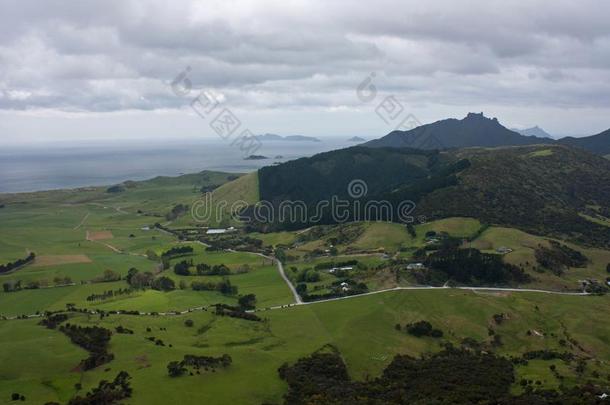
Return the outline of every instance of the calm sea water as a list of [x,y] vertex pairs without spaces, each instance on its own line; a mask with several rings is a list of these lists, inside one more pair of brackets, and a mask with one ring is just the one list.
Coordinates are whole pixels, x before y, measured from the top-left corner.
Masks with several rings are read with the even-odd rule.
[[207,169],[229,172],[249,172],[277,161],[281,162],[322,152],[354,145],[342,139],[326,139],[321,142],[304,142],[284,141],[266,142],[255,154],[267,156],[269,160],[244,160],[242,151],[226,142],[206,140],[191,140],[185,141],[116,141],[101,143],[92,143],[76,146],[64,144],[4,147],[0,149],[0,192],[20,192],[114,184],[127,180],[145,180],[159,175],[174,176],[185,173],[192,173]]

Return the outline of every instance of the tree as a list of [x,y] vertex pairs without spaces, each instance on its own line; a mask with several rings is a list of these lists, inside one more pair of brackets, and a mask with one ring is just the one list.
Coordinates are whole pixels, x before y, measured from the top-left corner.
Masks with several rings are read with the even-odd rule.
[[175,284],[173,280],[165,276],[163,276],[153,280],[152,284],[152,288],[156,290],[163,291],[170,291],[175,289]]
[[184,325],[185,323],[185,326],[189,327],[193,327],[194,325],[194,321],[190,319],[186,319],[188,320],[185,320]]
[[286,255],[284,249],[280,248],[276,248],[274,252],[274,256],[277,257],[275,258],[281,262],[285,262],[286,260]]
[[433,329],[432,325],[428,322],[424,320],[409,324],[406,327],[406,331],[410,334],[417,337],[426,336],[434,337],[435,338],[439,338],[443,336],[443,332],[437,329]]
[[190,274],[189,267],[190,269],[190,264],[188,261],[184,260],[174,265],[174,273],[178,275],[187,276],[191,275]]
[[256,297],[255,294],[248,294],[241,296],[238,300],[239,305],[242,310],[251,310],[255,308],[256,301]]
[[303,296],[303,295],[307,294],[307,285],[304,283],[298,283],[296,287],[296,291],[299,295]]
[[187,370],[184,366],[182,362],[174,361],[172,361],[167,365],[168,373],[170,377],[178,377],[184,374]]
[[610,263],[608,263],[606,267],[607,274],[608,273],[610,273]]
[[148,272],[139,272],[134,274],[129,281],[130,286],[133,288],[142,288],[149,287],[152,283],[154,277],[152,273]]
[[126,280],[128,284],[131,284],[131,279],[132,279],[134,275],[138,273],[138,269],[137,269],[134,267],[133,267],[129,269],[126,278]]
[[110,269],[106,269],[101,276],[96,277],[93,281],[100,282],[108,282],[117,281],[121,279],[121,275],[117,273]]

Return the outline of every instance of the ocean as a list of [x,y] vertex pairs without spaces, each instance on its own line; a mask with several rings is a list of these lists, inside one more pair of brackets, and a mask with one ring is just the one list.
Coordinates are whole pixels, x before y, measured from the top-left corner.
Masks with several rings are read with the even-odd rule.
[[298,141],[266,141],[255,154],[270,157],[265,160],[244,160],[244,152],[237,147],[221,140],[153,140],[130,141],[118,140],[73,145],[64,143],[37,145],[1,147],[0,152],[0,193],[36,191],[117,184],[126,180],[145,180],[159,175],[171,176],[208,170],[242,173],[253,171],[276,162],[281,162],[354,145],[346,140],[330,138],[320,142]]

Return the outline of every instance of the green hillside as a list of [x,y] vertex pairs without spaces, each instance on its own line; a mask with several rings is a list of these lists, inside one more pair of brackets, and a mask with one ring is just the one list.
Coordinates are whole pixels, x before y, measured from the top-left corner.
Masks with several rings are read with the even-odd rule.
[[[283,201],[304,201],[309,208],[332,197],[359,201],[362,207],[369,201],[388,201],[394,210],[404,201],[413,201],[417,206],[413,214],[432,219],[452,217],[475,217],[487,223],[516,227],[530,232],[597,246],[610,246],[610,237],[605,226],[584,216],[610,218],[610,164],[607,160],[577,149],[555,145],[496,148],[473,148],[440,153],[433,151],[416,151],[411,149],[354,147],[322,154],[272,167],[263,168],[259,172],[260,197],[277,205]],[[366,195],[351,199],[346,189],[354,178],[366,184]],[[276,224],[280,228],[298,228],[308,224],[299,222]],[[326,213],[321,222],[332,223],[334,218]],[[395,211],[393,221],[401,220]],[[382,216],[368,219],[388,219]]]

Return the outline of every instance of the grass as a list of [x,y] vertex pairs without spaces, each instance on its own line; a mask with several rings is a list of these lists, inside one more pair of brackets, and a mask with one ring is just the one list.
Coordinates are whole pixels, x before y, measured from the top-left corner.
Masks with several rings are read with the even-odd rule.
[[[64,401],[76,392],[74,383],[82,380],[83,391],[95,386],[100,379],[110,379],[120,370],[128,371],[133,378],[134,394],[130,404],[153,403],[162,397],[185,403],[243,403],[280,402],[287,385],[278,378],[277,370],[285,361],[292,362],[329,343],[339,348],[352,378],[360,380],[377,376],[397,353],[416,355],[425,352],[440,350],[439,341],[431,338],[416,338],[394,329],[394,325],[426,319],[445,333],[443,340],[457,344],[466,336],[482,341],[489,341],[487,330],[495,313],[506,313],[510,318],[499,326],[493,326],[505,344],[495,351],[504,355],[519,355],[532,349],[563,349],[559,342],[568,335],[586,349],[590,357],[584,378],[602,383],[591,374],[595,370],[608,371],[604,364],[595,362],[610,357],[609,297],[586,297],[548,296],[529,293],[483,294],[454,290],[438,291],[399,291],[332,302],[259,312],[268,322],[259,323],[215,316],[208,312],[191,313],[183,316],[162,317],[112,316],[102,319],[78,314],[71,322],[110,328],[121,325],[135,331],[134,335],[113,335],[110,349],[117,357],[108,365],[81,374],[70,371],[86,355],[60,333],[44,329],[33,320],[0,322],[1,359],[7,364],[0,380],[0,398],[8,398],[15,389],[35,403],[56,400]],[[219,355],[224,353],[231,355],[234,363],[228,368],[217,372],[171,379],[164,368],[169,361],[181,359],[184,354]],[[531,361],[528,365],[516,367],[517,376],[545,381],[548,386],[557,386],[547,367],[556,361]],[[579,380],[573,366],[559,364],[559,370],[569,383]],[[156,346],[146,340],[147,335],[161,338],[167,346]],[[530,328],[545,333],[543,338],[525,335]],[[192,319],[195,325],[191,329],[184,326],[184,319]]]
[[283,232],[261,233],[252,233],[248,236],[258,239],[262,240],[265,246],[270,246],[274,247],[278,245],[291,245],[296,240],[297,236],[296,232],[281,231]]
[[[129,404],[143,404],[173,401],[185,403],[279,403],[288,386],[278,378],[277,369],[330,343],[338,347],[353,378],[360,380],[377,376],[398,352],[415,356],[440,349],[439,342],[458,344],[466,337],[489,343],[488,327],[502,336],[503,345],[494,350],[503,355],[519,355],[528,350],[547,349],[569,350],[590,357],[584,376],[578,376],[573,365],[537,360],[516,368],[516,377],[543,381],[545,386],[556,387],[558,383],[547,367],[554,363],[569,385],[589,380],[606,385],[592,374],[598,370],[604,378],[610,371],[605,361],[610,357],[610,297],[576,297],[526,293],[478,293],[450,289],[429,291],[399,291],[356,297],[351,299],[258,312],[264,323],[216,316],[206,310],[178,316],[94,316],[74,313],[70,322],[114,328],[119,325],[135,330],[134,335],[113,334],[110,350],[116,357],[111,363],[81,374],[74,368],[87,354],[59,332],[39,327],[37,319],[0,321],[0,402],[7,401],[14,391],[25,395],[28,403],[66,402],[77,393],[75,383],[83,383],[80,395],[125,369],[133,378],[134,395]],[[149,249],[159,254],[178,243],[171,235],[141,228],[165,221],[163,215],[177,203],[190,204],[199,197],[201,185],[225,183],[228,175],[213,173],[182,176],[178,179],[158,178],[137,184],[122,193],[110,195],[101,188],[1,196],[6,207],[0,210],[0,262],[7,262],[24,256],[29,249],[40,255],[86,255],[92,263],[57,264],[43,267],[28,266],[0,278],[0,282],[19,279],[24,281],[71,277],[78,285],[0,294],[0,314],[11,316],[65,308],[69,302],[89,309],[153,311],[162,312],[223,303],[235,304],[238,297],[226,297],[217,292],[198,292],[187,288],[166,293],[150,290],[90,303],[86,296],[127,287],[125,280],[107,283],[82,284],[110,268],[124,276],[132,266],[144,271],[154,270],[158,264],[142,256]],[[258,309],[291,303],[293,298],[274,265],[257,255],[241,252],[207,252],[202,245],[194,243],[193,263],[225,264],[234,270],[247,264],[251,271],[228,276],[242,294],[255,293]],[[403,224],[362,223],[363,231],[350,248],[363,251],[384,250],[391,253],[423,247],[425,233],[432,230],[464,238],[475,234],[482,225],[472,218],[453,218],[416,225],[416,238],[411,238]],[[471,245],[489,252],[503,245],[514,249],[505,259],[516,264],[534,261],[533,248],[547,239],[512,229],[490,226]],[[570,269],[562,278],[536,273],[537,285],[547,288],[573,287],[580,277],[605,278],[605,266],[610,260],[610,251],[572,246],[592,259],[586,269]],[[234,362],[229,368],[212,373],[171,379],[167,375],[166,364],[187,354],[216,355],[230,353]],[[213,194],[232,201],[242,198],[252,202],[258,200],[256,175],[247,175],[219,187]],[[343,255],[349,245],[339,246],[340,256],[286,263],[287,274],[294,279],[290,266],[303,269],[322,262],[355,258],[372,269],[387,260],[379,255]],[[445,333],[443,340],[416,338],[394,329],[396,323],[404,324],[425,319]],[[297,239],[296,233],[253,234],[267,245],[292,244]],[[385,288],[388,281],[382,271],[365,275],[370,289]],[[97,243],[84,240],[86,231],[111,231],[114,237]],[[196,280],[219,281],[217,276],[176,276],[170,268],[163,275],[188,282]],[[316,247],[325,249],[332,232],[323,238],[298,247],[300,254]],[[585,350],[561,346],[561,341],[569,336]],[[492,315],[505,312],[509,319],[500,325],[493,325]],[[151,335],[163,339],[165,347],[155,346],[145,338]],[[189,226],[192,222],[188,214],[171,224]],[[335,278],[324,272],[321,287]],[[544,337],[526,335],[531,328],[543,333]],[[195,325],[188,329],[183,323],[191,318]],[[116,253],[103,242],[123,252]],[[516,383],[512,388],[516,393],[521,389]],[[172,265],[183,258],[172,259]]]
[[475,241],[468,245],[483,251],[494,252],[499,246],[510,247],[514,251],[503,256],[507,262],[524,267],[535,279],[531,286],[540,288],[561,290],[566,289],[576,289],[580,288],[579,280],[590,278],[594,279],[603,280],[607,277],[606,266],[610,261],[610,252],[601,249],[587,248],[570,243],[560,242],[583,253],[590,261],[585,268],[571,268],[562,276],[558,277],[547,272],[543,273],[534,272],[533,269],[536,265],[535,248],[539,245],[548,246],[548,238],[533,235],[512,228],[496,227],[490,227]]
[[554,153],[552,149],[542,149],[530,153],[526,156],[529,157],[541,157],[550,156]]
[[354,249],[367,250],[382,250],[390,252],[395,252],[409,241],[410,237],[406,230],[406,226],[398,224],[383,222],[370,222],[364,224],[364,231],[360,237],[349,246]]

